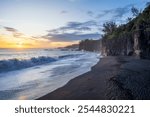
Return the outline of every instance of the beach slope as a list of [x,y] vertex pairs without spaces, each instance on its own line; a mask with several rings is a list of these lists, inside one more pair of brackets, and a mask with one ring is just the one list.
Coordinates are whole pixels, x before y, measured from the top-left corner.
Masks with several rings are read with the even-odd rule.
[[123,57],[119,56],[115,57],[109,56],[101,59],[100,60],[90,71],[69,81],[66,85],[48,94],[38,99],[39,100],[115,100],[140,99],[150,99],[150,61],[148,60],[143,60],[137,59],[133,57]]

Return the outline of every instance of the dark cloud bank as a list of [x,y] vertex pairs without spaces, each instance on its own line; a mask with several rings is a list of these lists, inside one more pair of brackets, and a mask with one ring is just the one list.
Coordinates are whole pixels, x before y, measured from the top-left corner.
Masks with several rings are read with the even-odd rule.
[[[76,41],[86,39],[90,39],[88,38],[94,39],[98,39],[100,38],[100,34],[98,32],[91,32],[94,27],[95,28],[98,28],[97,22],[93,21],[89,21],[85,22],[68,22],[66,26],[61,27],[57,29],[49,30],[47,35],[46,35],[42,37],[50,40],[53,41]],[[87,31],[88,33],[84,33]],[[90,31],[91,33],[89,33]]]

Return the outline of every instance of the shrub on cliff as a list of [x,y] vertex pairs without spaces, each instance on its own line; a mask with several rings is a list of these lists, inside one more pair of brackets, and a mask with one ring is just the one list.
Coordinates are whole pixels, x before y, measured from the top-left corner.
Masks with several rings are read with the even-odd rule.
[[133,32],[137,30],[139,30],[139,28],[143,30],[149,30],[150,28],[150,4],[148,4],[148,5],[142,13],[137,8],[133,7],[132,8],[131,10],[133,14],[133,18],[130,18],[129,22],[126,24],[121,25],[117,27],[117,25],[113,22],[107,22],[103,25],[103,29],[104,35],[102,36],[106,39],[112,39],[117,38],[121,35],[125,33],[128,33],[129,34],[130,32],[131,36]]

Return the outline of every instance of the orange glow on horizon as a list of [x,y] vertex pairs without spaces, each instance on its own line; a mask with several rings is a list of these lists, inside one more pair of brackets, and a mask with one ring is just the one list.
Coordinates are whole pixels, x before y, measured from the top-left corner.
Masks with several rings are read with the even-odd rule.
[[70,45],[79,43],[77,41],[75,42],[52,42],[48,40],[42,39],[35,39],[28,37],[16,38],[10,35],[0,35],[0,48],[10,48],[19,49],[34,48],[51,48],[64,47]]

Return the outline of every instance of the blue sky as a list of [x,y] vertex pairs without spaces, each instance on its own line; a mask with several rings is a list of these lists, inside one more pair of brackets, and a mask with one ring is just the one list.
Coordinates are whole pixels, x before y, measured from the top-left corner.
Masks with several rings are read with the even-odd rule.
[[[118,24],[126,22],[127,17],[131,17],[131,13],[130,10],[132,6],[134,6],[140,9],[144,9],[145,5],[149,0],[0,0],[0,23],[1,33],[5,33],[1,31],[15,32],[28,35],[32,37],[40,37],[54,42],[73,41],[71,42],[81,40],[87,38],[91,38],[98,39],[102,33],[101,28],[102,30],[102,24],[107,21],[114,21],[118,23]],[[8,31],[8,28],[13,29]]]

